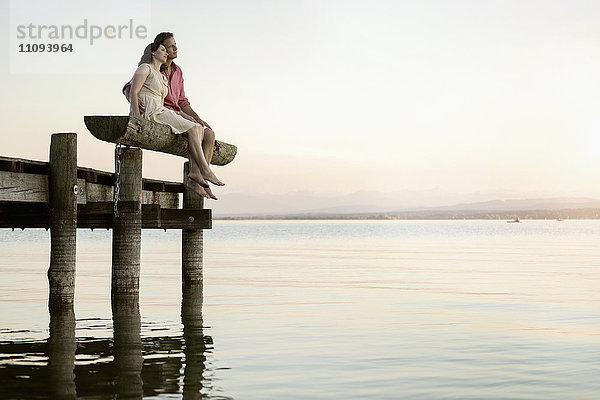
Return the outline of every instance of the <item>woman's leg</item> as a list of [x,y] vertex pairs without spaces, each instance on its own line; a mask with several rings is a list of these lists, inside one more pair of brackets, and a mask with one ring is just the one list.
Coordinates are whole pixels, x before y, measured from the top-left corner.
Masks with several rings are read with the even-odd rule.
[[[205,187],[208,187],[207,181],[219,186],[223,186],[224,185],[214,174],[210,168],[206,160],[202,145],[204,135],[202,127],[196,126],[187,131],[188,151],[191,165],[189,177]],[[210,155],[212,158],[212,150]]]
[[188,177],[187,185],[198,194],[203,197],[217,200],[217,197],[212,192],[207,182],[203,179],[200,167],[196,161],[197,149],[192,145],[197,141],[193,138],[190,142],[189,138],[198,135],[198,131],[193,128],[185,134],[188,141],[188,151],[190,163],[190,170]]
[[214,131],[210,128],[204,128],[204,135],[202,143],[202,146],[207,164],[210,166],[214,149],[215,135]]
[[216,199],[212,193],[210,194],[207,193],[206,188],[203,187],[195,181],[188,177],[187,182],[186,181],[187,186],[195,192],[202,197],[207,198],[212,198]]
[[188,144],[188,155],[190,163],[190,171],[188,175],[189,178],[192,179],[204,187],[208,187],[208,183],[204,179],[198,162],[197,161],[199,156],[197,148],[195,145],[200,138],[202,134],[201,129],[195,126],[189,130],[185,133]]
[[[214,149],[215,137],[214,131],[210,128],[205,128],[203,133],[202,147],[206,162],[210,166],[211,161]],[[205,190],[211,199],[218,200],[218,198],[214,195],[209,186]]]

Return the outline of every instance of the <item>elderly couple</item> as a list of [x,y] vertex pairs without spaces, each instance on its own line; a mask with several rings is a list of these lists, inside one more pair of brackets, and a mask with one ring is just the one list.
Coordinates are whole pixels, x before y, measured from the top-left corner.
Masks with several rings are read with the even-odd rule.
[[225,185],[215,175],[209,167],[213,152],[215,135],[211,127],[198,116],[185,96],[182,71],[173,61],[177,56],[177,46],[172,33],[162,32],[156,36],[155,40],[147,48],[132,79],[124,86],[123,91],[130,103],[130,114],[140,118],[146,118],[164,124],[169,125],[175,134],[183,134],[187,139],[190,164],[190,170],[186,184],[199,195],[205,198],[217,199],[209,186],[208,182],[218,186]]

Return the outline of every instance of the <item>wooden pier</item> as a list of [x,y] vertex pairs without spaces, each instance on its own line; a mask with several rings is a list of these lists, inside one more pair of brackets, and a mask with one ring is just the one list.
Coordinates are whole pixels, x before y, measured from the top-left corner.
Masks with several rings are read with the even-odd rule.
[[[16,158],[0,157],[0,228],[50,228],[51,242],[49,275],[49,307],[68,307],[73,304],[75,281],[76,228],[99,228],[112,229],[112,297],[131,296],[137,300],[139,290],[141,229],[182,229],[182,285],[194,285],[202,281],[203,230],[212,228],[211,209],[203,209],[203,199],[185,186],[189,162],[183,165],[183,182],[172,182],[142,178],[142,149],[157,151],[187,157],[187,141],[181,136],[172,134],[169,127],[147,120],[126,116],[87,116],[83,119],[91,133],[99,139],[117,144],[115,151],[115,173],[77,166],[77,133],[58,133],[52,135],[48,162],[35,161]],[[235,158],[237,147],[216,140],[212,164],[225,166]],[[183,208],[179,208],[181,192]]]

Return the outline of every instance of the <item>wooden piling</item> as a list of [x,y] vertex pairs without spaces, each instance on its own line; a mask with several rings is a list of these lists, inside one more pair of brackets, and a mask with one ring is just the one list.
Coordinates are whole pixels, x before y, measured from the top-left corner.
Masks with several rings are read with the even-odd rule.
[[137,297],[139,293],[139,287],[142,215],[141,208],[142,182],[142,150],[138,148],[125,148],[120,155],[115,155],[115,161],[120,160],[118,179],[119,183],[119,197],[117,203],[118,215],[114,216],[112,249],[112,283],[111,296],[128,295]]
[[[182,286],[194,285],[201,284],[203,279],[203,229],[184,229],[182,231]],[[184,164],[183,177],[184,186],[183,197],[183,210],[190,210],[203,209],[204,203],[203,198],[187,187],[188,174],[190,169],[189,161]]]
[[48,270],[49,288],[49,308],[62,307],[66,304],[73,304],[74,298],[76,263],[77,197],[77,137],[75,133],[58,133],[52,135],[49,158],[50,225],[51,235],[50,265]]

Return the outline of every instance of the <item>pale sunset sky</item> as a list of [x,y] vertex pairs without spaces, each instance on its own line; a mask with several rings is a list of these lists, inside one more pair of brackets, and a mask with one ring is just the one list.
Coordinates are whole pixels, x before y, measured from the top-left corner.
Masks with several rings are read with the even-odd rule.
[[[219,139],[239,146],[238,156],[231,165],[214,169],[227,186],[217,192],[280,193],[303,190],[324,194],[343,194],[366,190],[383,192],[428,191],[463,193],[488,193],[494,198],[569,196],[600,196],[600,0],[307,0],[139,1],[123,10],[117,1],[47,1],[63,20],[55,21],[39,7],[40,2],[23,0],[16,5],[3,0],[0,10],[2,30],[1,50],[6,56],[1,71],[5,93],[0,103],[5,116],[0,143],[0,155],[47,161],[50,137],[53,132],[78,132],[78,165],[113,171],[113,145],[95,140],[83,125],[84,114],[128,114],[128,103],[120,92],[123,83],[131,78],[144,47],[161,31],[173,31],[179,48],[177,62],[184,70],[186,92],[196,112],[212,125]],[[21,57],[11,45],[17,34],[11,27],[11,7],[17,7],[38,24],[67,23],[78,25],[86,18],[101,25],[138,18],[148,26],[148,40],[142,41],[99,39],[91,54],[84,57],[77,47],[70,55],[31,55],[32,72],[11,71],[12,57]],[[181,181],[183,159],[144,151],[144,177]],[[93,9],[100,6],[109,10],[114,22]],[[76,74],[68,69],[77,65]]]

